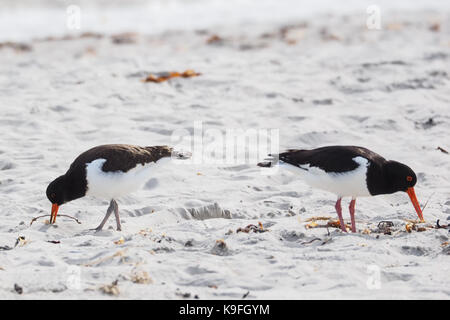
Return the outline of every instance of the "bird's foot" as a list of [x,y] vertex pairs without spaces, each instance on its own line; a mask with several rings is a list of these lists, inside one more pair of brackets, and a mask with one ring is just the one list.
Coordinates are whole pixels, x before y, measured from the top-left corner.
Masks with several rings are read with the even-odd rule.
[[102,231],[102,226],[99,226],[96,228],[89,229],[89,230],[97,232]]

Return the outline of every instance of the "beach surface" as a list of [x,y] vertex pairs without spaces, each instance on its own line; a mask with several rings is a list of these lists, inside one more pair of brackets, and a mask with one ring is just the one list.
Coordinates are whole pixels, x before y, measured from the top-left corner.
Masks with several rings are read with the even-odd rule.
[[[449,229],[435,227],[450,224],[450,10],[443,4],[443,8],[393,8],[381,11],[381,30],[367,28],[365,5],[347,11],[323,10],[300,16],[283,9],[278,17],[268,20],[256,13],[248,22],[244,16],[213,24],[207,20],[189,27],[179,26],[173,30],[160,25],[151,32],[125,25],[109,32],[95,25],[74,32],[63,29],[55,33],[38,30],[31,37],[25,24],[21,24],[13,37],[0,39],[0,254],[0,299],[450,299],[450,260]],[[360,145],[412,167],[419,178],[415,191],[424,210],[425,224],[415,224],[416,214],[405,192],[356,200],[357,234],[347,233],[333,226],[335,195],[310,188],[289,171],[267,172],[256,166],[258,159],[223,161],[220,157],[163,164],[139,191],[118,200],[123,231],[116,231],[113,217],[101,232],[90,231],[101,222],[110,199],[83,198],[63,205],[59,212],[77,218],[82,224],[61,215],[53,226],[45,223],[45,216],[29,225],[34,217],[50,213],[51,205],[45,195],[46,186],[58,176],[64,174],[78,154],[98,144],[122,143],[142,145],[172,145],[189,149],[201,133],[203,150],[217,150],[226,139],[227,130],[255,130],[262,135],[276,133],[277,149],[312,148],[329,145]],[[178,77],[158,83],[144,80],[151,74],[190,70],[201,74],[194,77]],[[349,221],[347,198],[343,202],[345,221]],[[45,11],[51,16],[56,8]]]

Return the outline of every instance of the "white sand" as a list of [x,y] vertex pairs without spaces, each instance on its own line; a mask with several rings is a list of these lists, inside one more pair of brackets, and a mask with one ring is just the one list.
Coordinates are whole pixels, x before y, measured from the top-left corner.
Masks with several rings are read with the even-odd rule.
[[[127,143],[141,145],[170,144],[173,130],[194,128],[194,121],[203,121],[203,129],[258,128],[280,129],[280,148],[296,147],[309,148],[337,144],[363,145],[387,157],[409,164],[418,174],[417,194],[422,206],[431,195],[423,216],[433,226],[438,218],[442,224],[450,223],[450,155],[435,149],[439,146],[450,151],[450,39],[449,10],[405,11],[383,15],[382,30],[366,30],[364,9],[360,14],[338,15],[321,14],[293,21],[284,39],[279,32],[285,23],[256,21],[244,28],[233,23],[193,30],[136,35],[132,44],[114,45],[109,36],[58,41],[28,41],[33,50],[26,52],[0,47],[0,247],[12,247],[20,235],[27,241],[10,250],[0,250],[0,299],[75,299],[112,298],[99,289],[117,280],[121,299],[180,299],[185,292],[203,299],[239,299],[249,291],[247,299],[377,298],[398,299],[450,298],[448,229],[405,232],[405,219],[417,218],[406,193],[357,199],[357,234],[345,234],[334,228],[305,229],[307,219],[316,216],[334,216],[334,195],[309,188],[288,171],[267,177],[252,163],[228,165],[200,164],[173,165],[150,179],[145,188],[119,201],[123,232],[115,232],[113,217],[101,233],[87,230],[97,226],[106,211],[108,202],[85,197],[62,206],[59,213],[75,216],[82,221],[82,225],[60,216],[54,226],[45,225],[43,218],[28,226],[32,217],[50,213],[50,204],[44,193],[49,182],[66,171],[76,155],[93,146],[108,143]],[[140,82],[149,72],[180,71],[192,69],[203,74],[193,79],[175,79],[160,84]],[[381,220],[393,221],[392,235],[380,233],[361,234],[366,227],[374,231]],[[261,222],[268,231],[263,233],[236,233],[237,228]],[[148,273],[151,283],[133,283],[132,275]],[[224,38],[222,44],[205,44],[214,33]],[[14,283],[23,288],[22,296],[14,291]],[[435,22],[441,25],[437,32],[429,29]],[[221,249],[218,240],[224,239],[227,249]],[[115,244],[122,236],[124,243]]]

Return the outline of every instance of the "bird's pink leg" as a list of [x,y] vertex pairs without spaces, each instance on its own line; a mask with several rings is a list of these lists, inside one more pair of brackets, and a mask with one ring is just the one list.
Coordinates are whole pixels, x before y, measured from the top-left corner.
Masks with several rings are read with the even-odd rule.
[[114,210],[114,206],[113,199],[110,203],[110,205],[107,210],[107,212],[104,218],[101,223],[97,228],[93,229],[94,230],[97,232],[102,230],[103,227],[107,221],[109,217]]
[[336,205],[335,203],[335,208],[339,218],[340,224],[342,231],[347,232],[345,224],[343,218],[342,214],[341,201],[342,198],[340,196],[337,200]]
[[355,233],[356,231],[355,214],[355,207],[356,199],[354,198],[353,197],[350,203],[349,208],[351,218],[352,228],[352,232]]

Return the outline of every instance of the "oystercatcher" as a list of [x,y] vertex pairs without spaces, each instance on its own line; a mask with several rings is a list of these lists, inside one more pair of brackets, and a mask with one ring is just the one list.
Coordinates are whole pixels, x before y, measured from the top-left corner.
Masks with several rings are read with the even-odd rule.
[[95,230],[100,231],[113,211],[115,215],[117,230],[121,230],[118,205],[115,199],[137,190],[148,180],[152,172],[157,166],[173,157],[177,159],[186,159],[190,157],[189,153],[177,152],[167,146],[159,146],[143,147],[120,144],[98,146],[88,150],[78,156],[70,166],[67,172],[50,183],[46,191],[47,196],[52,204],[50,223],[55,223],[59,207],[65,203],[88,195],[110,200],[110,205],[103,220]]
[[354,218],[356,197],[389,194],[402,191],[408,194],[420,220],[424,222],[421,208],[415,194],[414,187],[417,181],[416,175],[410,167],[397,161],[387,160],[374,152],[362,147],[352,146],[330,146],[309,150],[291,149],[277,155],[271,155],[267,162],[257,163],[261,167],[270,167],[277,164],[300,175],[306,183],[313,187],[322,189],[338,195],[335,208],[339,218],[341,229],[346,232],[344,221],[342,215],[341,201],[342,197],[352,197],[349,208],[352,226],[352,232],[357,232]]

